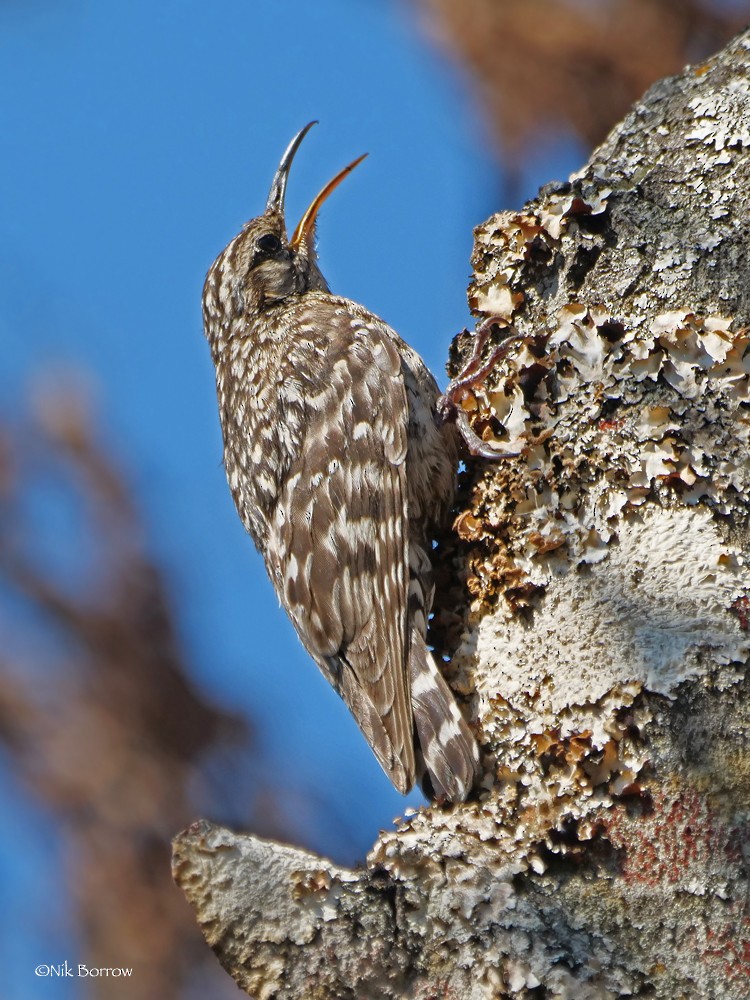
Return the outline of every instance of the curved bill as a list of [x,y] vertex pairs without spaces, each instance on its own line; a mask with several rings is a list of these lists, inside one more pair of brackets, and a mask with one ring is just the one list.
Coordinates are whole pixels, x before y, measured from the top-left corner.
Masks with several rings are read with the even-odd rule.
[[307,243],[313,231],[318,213],[323,203],[333,191],[365,158],[369,154],[363,154],[348,165],[342,170],[321,190],[308,208],[298,224],[290,241],[290,246],[296,249],[302,244]]
[[294,137],[284,153],[278,167],[271,186],[266,206],[266,211],[275,210],[284,216],[284,207],[285,195],[289,171],[295,155],[302,141],[311,128],[319,122],[315,120],[305,125]]

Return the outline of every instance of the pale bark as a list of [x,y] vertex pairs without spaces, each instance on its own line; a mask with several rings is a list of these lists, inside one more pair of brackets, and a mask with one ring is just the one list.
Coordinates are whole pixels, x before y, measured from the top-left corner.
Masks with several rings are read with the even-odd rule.
[[376,842],[363,869],[347,872],[307,853],[198,823],[175,842],[175,872],[213,949],[239,985],[256,998],[342,998],[661,997],[750,997],[750,851],[749,544],[750,356],[746,358],[750,315],[750,31],[710,61],[654,86],[569,185],[551,185],[521,212],[496,215],[477,230],[470,303],[478,315],[496,315],[535,339],[512,353],[464,403],[484,437],[522,452],[513,460],[475,463],[457,525],[461,544],[451,556],[472,597],[451,671],[486,751],[486,776],[479,798],[455,809],[425,808]]

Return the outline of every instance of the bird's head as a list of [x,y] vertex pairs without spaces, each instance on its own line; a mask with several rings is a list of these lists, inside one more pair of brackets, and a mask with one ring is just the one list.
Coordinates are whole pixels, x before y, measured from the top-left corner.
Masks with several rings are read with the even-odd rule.
[[285,195],[290,166],[303,139],[315,122],[309,122],[293,139],[284,154],[274,177],[264,213],[249,221],[216,260],[208,274],[204,288],[204,308],[207,320],[230,311],[234,314],[256,315],[292,296],[315,290],[327,291],[328,287],[318,267],[315,246],[315,229],[318,212],[329,195],[364,158],[360,156],[341,171],[323,188],[309,206],[290,238],[287,234],[284,209]]

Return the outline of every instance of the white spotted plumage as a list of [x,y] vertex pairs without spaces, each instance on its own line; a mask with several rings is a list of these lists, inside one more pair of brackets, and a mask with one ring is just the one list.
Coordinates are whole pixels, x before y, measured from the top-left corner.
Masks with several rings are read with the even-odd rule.
[[433,417],[438,388],[420,358],[387,325],[359,305],[329,292],[312,249],[312,226],[288,240],[282,211],[287,170],[303,130],[282,159],[265,214],[247,224],[219,257],[207,275],[203,300],[204,322],[215,366],[227,477],[240,516],[264,558],[270,578],[301,639],[329,681],[347,702],[382,766],[400,791],[405,792],[425,772],[436,796],[453,801],[465,799],[476,778],[479,757],[475,741],[424,640],[433,594],[429,553],[431,533],[448,515],[454,495],[457,442],[453,426],[438,428]]

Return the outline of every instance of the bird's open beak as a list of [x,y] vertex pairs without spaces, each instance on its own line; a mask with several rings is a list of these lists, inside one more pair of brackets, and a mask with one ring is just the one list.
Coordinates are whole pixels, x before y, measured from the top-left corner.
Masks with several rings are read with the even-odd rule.
[[278,167],[271,186],[265,211],[276,211],[284,218],[284,206],[286,189],[289,171],[295,155],[302,141],[311,128],[318,122],[311,121],[300,130],[292,140],[283,155]]
[[348,165],[326,184],[309,206],[296,228],[290,241],[290,246],[295,249],[308,242],[313,232],[318,212],[324,202],[333,191],[354,169],[368,154],[363,154]]
[[[285,195],[289,172],[295,155],[305,136],[318,121],[311,121],[300,130],[292,140],[283,155],[273,180],[266,205],[266,212],[273,211],[284,217]],[[318,212],[324,202],[332,192],[355,167],[364,159],[367,154],[363,154],[338,173],[319,193],[308,208],[296,228],[289,244],[295,249],[308,242],[313,232]]]

